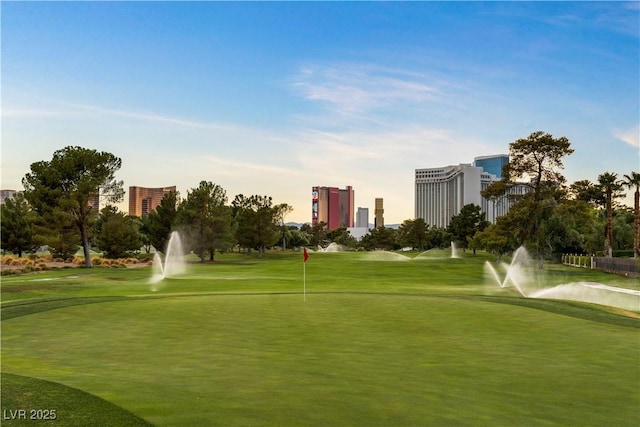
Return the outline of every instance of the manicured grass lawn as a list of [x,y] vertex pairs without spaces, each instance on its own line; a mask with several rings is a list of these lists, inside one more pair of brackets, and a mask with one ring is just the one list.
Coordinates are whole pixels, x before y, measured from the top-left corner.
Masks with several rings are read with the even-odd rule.
[[[400,262],[367,261],[361,253],[312,254],[306,268],[308,294],[303,303],[301,254],[272,253],[261,260],[243,255],[223,255],[214,265],[192,265],[185,276],[165,281],[158,292],[149,291],[150,268],[123,270],[82,269],[11,278],[2,280],[2,372],[58,383],[59,389],[35,404],[59,410],[56,425],[65,425],[64,410],[69,392],[62,384],[111,402],[114,415],[137,416],[157,426],[267,425],[272,426],[563,425],[640,425],[640,320],[598,306],[568,302],[522,299],[513,292],[487,285],[482,266],[487,257],[438,258]],[[587,279],[630,288],[638,285],[633,280],[589,271],[550,265],[544,273],[550,284]],[[108,411],[88,398],[82,412],[102,426]],[[7,388],[4,375],[2,409],[21,404],[16,389]],[[30,382],[23,380],[22,394]],[[2,425],[19,425],[6,420]]]

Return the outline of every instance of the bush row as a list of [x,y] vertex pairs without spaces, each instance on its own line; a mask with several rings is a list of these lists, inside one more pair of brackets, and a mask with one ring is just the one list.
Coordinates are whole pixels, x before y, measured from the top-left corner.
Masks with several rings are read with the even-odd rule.
[[[49,266],[48,263],[53,262],[63,262],[63,259],[55,259],[49,255],[37,257],[36,256],[16,257],[10,255],[6,255],[1,257],[1,264],[8,266],[19,267],[17,268],[5,269],[0,272],[1,276],[19,274],[47,270],[53,268],[59,268],[56,266]],[[112,259],[96,257],[91,257],[92,265],[101,268],[126,268],[128,264],[151,264],[151,260],[141,260],[132,257],[117,259]],[[69,268],[73,266],[83,266],[85,261],[83,257],[74,257],[70,262],[66,262],[62,268]]]
[[1,262],[3,265],[24,266],[32,266],[47,263],[53,260],[51,256],[35,257],[31,257],[16,258],[10,255],[6,255],[2,257]]

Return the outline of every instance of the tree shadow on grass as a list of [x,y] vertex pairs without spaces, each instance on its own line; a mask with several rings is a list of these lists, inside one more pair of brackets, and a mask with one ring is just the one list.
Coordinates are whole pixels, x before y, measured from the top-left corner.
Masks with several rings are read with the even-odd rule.
[[618,314],[612,311],[624,312],[620,309],[598,309],[587,303],[541,299],[499,296],[461,295],[457,295],[450,298],[472,299],[495,303],[507,304],[527,307],[567,316],[598,322],[634,328],[640,328],[640,318],[630,316],[634,313]]
[[1,373],[1,381],[3,426],[14,426],[53,425],[71,427],[101,426],[106,427],[116,426],[147,427],[154,425],[132,413],[112,403],[84,391],[53,382],[30,377],[6,373]]
[[[341,292],[329,291],[327,292],[311,292],[319,294],[357,294],[400,295],[433,298],[445,298],[478,300],[486,302],[507,304],[527,307],[586,320],[640,329],[640,319],[636,313],[624,312],[624,310],[611,308],[595,308],[592,304],[578,302],[504,296],[472,295],[445,295],[409,294],[394,292],[357,292],[349,291]],[[79,305],[119,301],[130,301],[136,299],[211,296],[238,295],[236,292],[220,293],[172,294],[152,296],[119,296],[60,298],[23,301],[9,303],[3,306],[0,315],[1,321],[36,313]],[[291,292],[248,292],[239,295],[258,295],[291,294]]]
[[73,306],[80,305],[104,302],[126,300],[130,300],[130,297],[118,296],[112,296],[110,297],[83,297],[61,298],[56,298],[20,301],[8,303],[2,306],[0,317],[2,321],[35,313]]

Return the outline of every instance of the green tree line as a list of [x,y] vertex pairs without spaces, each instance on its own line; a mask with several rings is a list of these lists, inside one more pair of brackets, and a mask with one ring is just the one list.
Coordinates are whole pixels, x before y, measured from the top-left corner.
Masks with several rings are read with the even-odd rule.
[[[35,162],[23,180],[25,191],[6,201],[2,208],[2,249],[20,255],[46,245],[54,257],[69,259],[82,247],[86,266],[91,266],[90,248],[98,249],[111,258],[129,256],[142,249],[148,253],[152,247],[162,253],[172,230],[180,231],[186,247],[203,261],[215,259],[215,253],[238,248],[247,252],[256,251],[260,257],[266,249],[278,245],[284,249],[304,246],[324,247],[333,242],[348,248],[369,250],[410,248],[420,250],[448,246],[453,241],[461,248],[488,250],[499,256],[524,245],[541,259],[563,252],[580,253],[602,253],[611,257],[614,250],[629,250],[636,258],[639,253],[639,213],[640,173],[634,171],[622,178],[611,172],[600,173],[596,182],[583,180],[567,185],[561,172],[564,157],[574,153],[566,137],[557,138],[540,131],[509,144],[510,162],[503,168],[502,179],[482,191],[487,200],[508,199],[511,204],[509,212],[490,225],[478,205],[466,205],[445,228],[428,226],[422,218],[404,220],[398,229],[374,228],[358,242],[345,229],[327,230],[326,224],[304,225],[299,229],[285,226],[285,216],[293,210],[288,204],[274,204],[271,197],[263,195],[237,195],[230,203],[224,188],[209,181],[202,181],[182,199],[178,193],[167,193],[157,208],[140,219],[118,211],[112,204],[123,200],[123,183],[114,179],[122,161],[112,154],[78,147],[66,147],[55,152],[51,161]],[[628,208],[617,203],[625,187],[634,190],[634,209]],[[98,212],[88,201],[99,194],[108,205]],[[513,192],[516,187],[525,187],[526,191]]]
[[[148,215],[140,218],[119,211],[113,204],[121,202],[124,195],[123,182],[115,180],[115,174],[121,166],[122,160],[110,153],[70,146],[55,152],[51,161],[42,161],[31,164],[31,170],[23,179],[24,191],[9,199],[2,207],[2,250],[21,255],[25,252],[32,252],[45,245],[55,258],[70,259],[82,248],[86,266],[91,267],[91,249],[102,251],[108,258],[118,258],[135,254],[142,248],[147,252],[153,247],[160,252],[164,251],[170,232],[180,230],[187,250],[194,253],[203,261],[207,259],[213,261],[216,251],[226,251],[237,246],[248,251],[257,250],[261,257],[265,249],[288,238],[294,244],[309,243],[284,227],[285,216],[293,210],[288,204],[275,204],[270,196],[255,195],[249,196],[237,195],[230,205],[224,188],[209,181],[201,181],[199,186],[188,191],[184,200],[176,192],[165,195],[159,206]],[[91,201],[100,196],[108,205],[99,211]]]

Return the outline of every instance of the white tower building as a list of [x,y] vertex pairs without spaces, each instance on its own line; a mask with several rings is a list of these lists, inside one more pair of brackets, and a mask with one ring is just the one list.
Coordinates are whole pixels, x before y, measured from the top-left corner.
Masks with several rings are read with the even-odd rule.
[[[481,195],[481,191],[494,182],[500,180],[500,176],[486,171],[498,172],[508,161],[508,155],[500,155],[479,157],[475,159],[474,164],[461,164],[435,168],[415,169],[415,218],[423,218],[428,225],[439,227],[448,227],[451,217],[460,213],[463,205],[472,204],[480,206],[488,221],[494,223],[498,217],[506,214],[511,204],[508,195],[496,200],[486,200]],[[510,190],[510,194],[524,194],[528,189],[524,186],[515,186]]]

